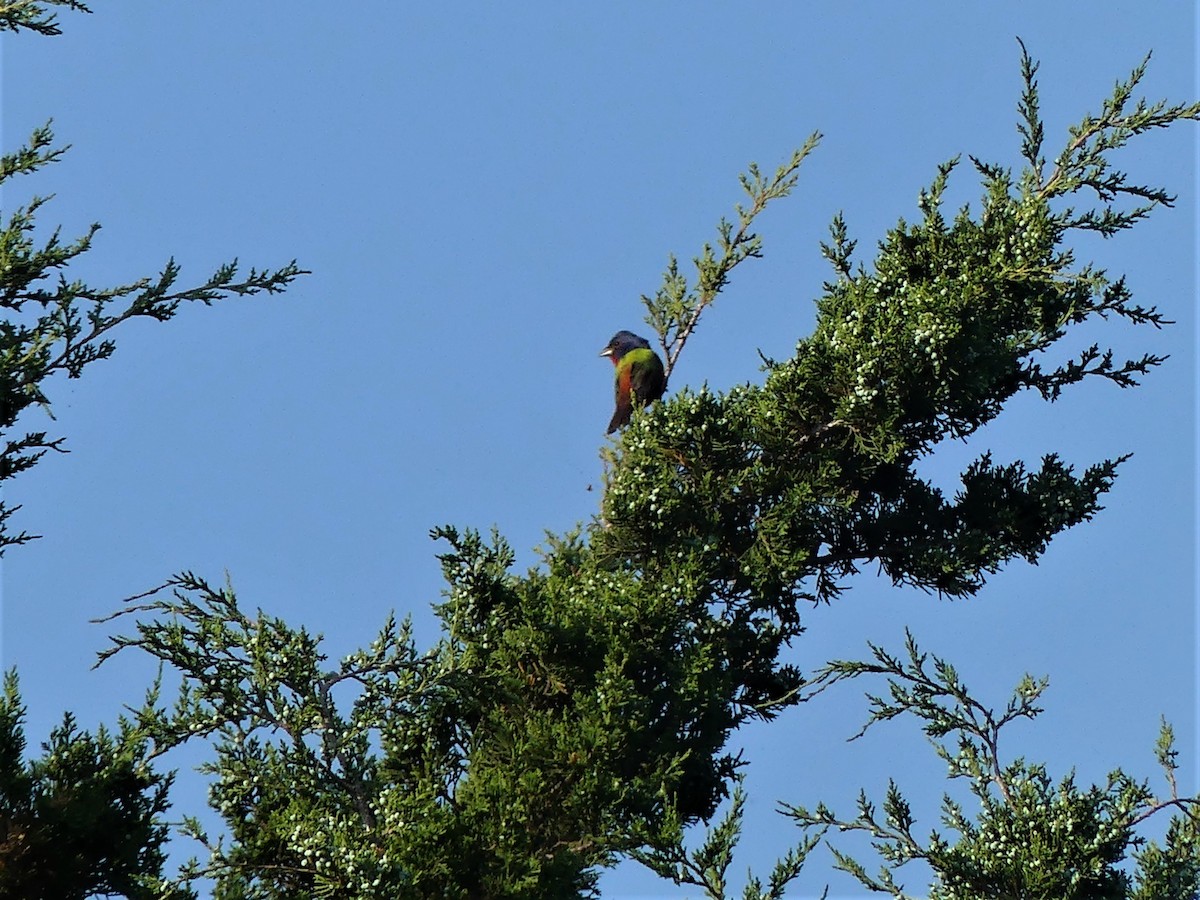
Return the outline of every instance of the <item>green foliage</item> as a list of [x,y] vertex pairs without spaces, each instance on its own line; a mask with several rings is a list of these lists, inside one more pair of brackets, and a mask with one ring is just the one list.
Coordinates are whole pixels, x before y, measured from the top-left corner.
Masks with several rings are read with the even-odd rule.
[[[631,856],[661,876],[679,885],[689,885],[701,888],[707,900],[725,900],[729,897],[728,874],[741,833],[746,795],[739,776],[728,808],[722,818],[708,830],[702,844],[694,850],[689,850],[681,836],[674,841],[648,850],[635,850]],[[765,885],[760,878],[749,874],[741,896],[745,900],[782,900],[789,884],[797,878],[811,851],[820,844],[824,832],[818,831],[810,835],[776,862]]]
[[156,773],[149,763],[147,743],[128,721],[121,719],[115,735],[102,727],[94,734],[79,730],[69,713],[51,734],[41,757],[25,762],[24,712],[15,673],[6,673],[0,705],[0,896],[62,900],[116,894],[136,900],[184,898],[192,895],[166,883],[162,878],[168,829],[162,820],[172,776]]
[[78,0],[0,0],[0,32],[5,30],[17,32],[23,29],[48,36],[62,34],[57,22],[57,15],[50,10],[55,7],[88,13],[92,11],[86,5]]
[[[136,635],[119,637],[109,654],[129,648],[147,651],[183,678],[174,709],[147,703],[138,721],[162,751],[199,736],[215,742],[213,799],[229,833],[218,841],[189,826],[209,852],[185,876],[214,878],[219,898],[560,897],[592,895],[598,868],[630,853],[672,880],[723,898],[742,807],[740,793],[699,850],[687,850],[685,832],[716,814],[742,764],[725,749],[732,731],[750,718],[769,719],[804,696],[804,678],[780,654],[802,631],[801,604],[834,600],[862,565],[876,561],[893,580],[955,597],[977,592],[987,576],[1013,558],[1037,559],[1056,534],[1095,515],[1121,460],[1104,460],[1078,472],[1052,453],[1033,466],[982,454],[961,473],[962,488],[951,498],[916,474],[916,464],[946,440],[970,437],[1024,390],[1051,400],[1082,379],[1099,377],[1126,388],[1162,360],[1151,353],[1121,364],[1095,346],[1056,366],[1045,357],[1087,321],[1104,318],[1159,326],[1163,317],[1135,304],[1122,282],[1074,261],[1066,240],[1078,229],[1131,227],[1146,211],[1119,205],[1129,196],[1150,207],[1171,202],[1161,190],[1133,185],[1107,167],[1105,154],[1139,131],[1200,114],[1200,106],[1127,105],[1141,70],[1119,88],[1102,116],[1077,126],[1050,176],[1043,176],[1034,64],[1024,56],[1023,132],[1027,166],[1018,176],[975,160],[984,187],[981,207],[944,218],[940,204],[956,163],[945,163],[919,201],[920,219],[889,231],[870,270],[853,262],[854,245],[840,216],[823,251],[836,272],[817,304],[817,325],[788,361],[767,361],[765,381],[719,393],[685,389],[641,412],[612,447],[601,515],[576,533],[549,537],[539,567],[519,575],[503,539],[441,527],[446,598],[437,608],[444,638],[426,654],[416,651],[406,626],[389,621],[372,648],[327,667],[317,638],[264,615],[247,616],[232,593],[185,573],[126,612],[137,617]],[[762,252],[752,224],[769,202],[788,195],[816,135],[769,178],[754,166],[741,182],[750,200],[699,255],[694,286],[671,259],[660,291],[644,300],[670,367],[736,265]],[[1065,845],[1098,855],[1100,885],[1126,835],[1110,826],[1147,802],[1130,782],[1113,783],[1110,795],[1054,785],[1031,768],[1008,772],[1011,794],[974,828],[988,840],[1051,799],[1105,827],[1068,833]],[[878,707],[879,718],[923,709],[943,735],[968,727],[941,700],[955,696],[985,737],[1032,709],[1040,684],[1023,684],[1023,700],[997,720],[957,689],[952,669],[937,664],[934,679]],[[893,829],[895,861],[918,853],[904,799],[893,789],[881,824],[864,798],[861,828]],[[751,878],[745,897],[779,897],[813,846],[812,838],[781,861],[766,883]],[[1175,880],[1190,835],[1185,822],[1176,838],[1147,857],[1146,879]],[[996,757],[986,740],[957,763],[970,772]],[[981,872],[969,884],[1006,883],[1013,866]],[[957,873],[984,848],[965,833]],[[1061,203],[1087,190],[1100,206],[1080,212]],[[873,886],[892,890],[888,869]]]
[[[132,602],[132,627],[101,658],[133,648],[152,655],[180,682],[173,705],[161,702],[157,685],[116,735],[79,733],[70,719],[52,737],[45,760],[26,764],[15,680],[0,711],[0,807],[5,815],[2,878],[71,879],[55,897],[108,889],[129,896],[188,896],[198,879],[211,879],[217,899],[592,897],[599,868],[633,855],[667,878],[724,900],[744,804],[729,736],[748,719],[769,719],[830,682],[872,672],[890,676],[891,696],[874,700],[873,721],[916,713],[932,737],[958,736],[958,751],[939,750],[984,804],[976,821],[948,802],[947,821],[960,840],[918,842],[908,804],[893,785],[879,818],[864,796],[856,821],[840,822],[826,809],[791,811],[812,832],[763,879],[749,878],[744,898],[779,898],[830,825],[871,832],[890,867],[921,857],[936,868],[941,896],[1193,897],[1197,874],[1194,802],[1175,795],[1170,735],[1158,747],[1173,793],[1161,802],[1123,774],[1085,791],[1020,761],[1001,767],[996,742],[1004,724],[1034,714],[1044,683],[1027,679],[1000,716],[975,702],[941,660],[929,671],[913,643],[907,664],[877,650],[873,664],[835,663],[811,686],[781,655],[803,631],[802,604],[833,601],[863,564],[876,563],[895,581],[954,597],[972,594],[1009,559],[1037,560],[1055,535],[1093,516],[1122,459],[1075,469],[1052,453],[1035,465],[979,454],[952,498],[918,475],[915,465],[949,439],[968,439],[1024,390],[1050,401],[1088,377],[1127,387],[1163,360],[1150,352],[1121,363],[1096,344],[1061,353],[1082,324],[1099,318],[1162,326],[1159,312],[1135,304],[1123,281],[1075,261],[1067,243],[1076,230],[1115,234],[1173,198],[1110,167],[1109,153],[1145,131],[1200,117],[1200,106],[1133,101],[1145,64],[1075,128],[1047,174],[1034,61],[1022,53],[1021,172],[971,159],[983,185],[980,207],[945,217],[941,202],[958,160],[944,164],[918,201],[919,219],[892,228],[866,269],[840,215],[823,250],[835,273],[817,302],[817,324],[788,360],[766,362],[764,382],[723,392],[685,389],[641,412],[611,448],[601,515],[574,532],[548,538],[539,566],[521,575],[503,538],[437,528],[447,595],[437,608],[444,636],[430,651],[417,651],[408,623],[388,619],[373,644],[331,665],[316,635],[240,605],[233,591],[186,572]],[[73,241],[35,234],[43,197],[11,212],[0,235],[0,482],[30,467],[63,442],[40,431],[10,434],[30,406],[49,407],[48,382],[58,372],[73,378],[114,352],[113,330],[132,317],[170,320],[184,303],[281,290],[302,272],[295,264],[239,276],[235,260],[195,288],[177,288],[179,267],[170,259],[158,276],[102,289],[67,279],[63,269],[91,247],[98,225]],[[671,371],[702,316],[743,261],[762,255],[755,218],[796,186],[798,168],[820,138],[815,134],[769,177],[753,164],[740,181],[748,199],[697,256],[694,284],[671,257],[660,289],[643,300]],[[190,817],[183,828],[207,853],[186,867],[177,886],[159,884],[167,786],[149,763],[196,738],[210,745],[211,802],[224,821],[218,837]],[[0,4],[0,28],[57,34],[52,8],[87,9],[75,0]],[[0,184],[61,158],[48,125],[0,162]],[[1166,805],[1179,810],[1163,844],[1136,844],[1132,827]],[[899,895],[888,866],[874,879],[848,855],[838,863],[873,888]],[[727,811],[695,850],[685,841],[690,827],[712,819],[727,799]],[[0,548],[30,539],[3,527],[12,510],[0,505]],[[1131,881],[1115,866],[1133,845],[1140,864]],[[72,862],[47,872],[49,847]]]
[[[1165,772],[1170,795],[1157,799],[1146,784],[1116,769],[1103,784],[1080,789],[1071,774],[1055,783],[1042,765],[1018,759],[1005,764],[998,749],[1001,730],[1016,719],[1033,719],[1043,711],[1036,704],[1049,682],[1024,675],[1002,713],[989,708],[971,696],[952,665],[920,651],[910,633],[903,659],[871,644],[872,661],[833,661],[816,676],[810,697],[845,679],[883,675],[887,680],[888,696],[867,694],[872,709],[865,730],[876,723],[905,715],[917,716],[939,756],[948,764],[950,779],[965,779],[980,808],[973,819],[947,794],[942,801],[942,823],[958,837],[952,841],[933,830],[925,842],[914,834],[915,818],[895,782],[890,783],[880,813],[863,792],[855,819],[841,819],[822,803],[813,812],[801,806],[784,806],[787,815],[820,838],[831,829],[867,833],[884,864],[874,877],[856,859],[832,846],[836,867],[849,873],[871,890],[908,898],[891,873],[914,859],[926,862],[935,875],[930,900],[973,900],[1017,898],[1028,900],[1150,900],[1194,900],[1200,890],[1200,800],[1179,796],[1174,776],[1176,755],[1171,728],[1164,722],[1156,754]],[[1135,829],[1146,819],[1169,808],[1176,811],[1162,846],[1139,835]],[[1132,849],[1138,863],[1131,876],[1121,864]]]
[[[59,900],[107,895],[164,900],[193,895],[162,880],[168,792],[172,778],[152,769],[153,748],[142,730],[122,718],[113,732],[101,726],[95,733],[80,730],[69,713],[43,746],[43,755],[28,760],[16,675],[8,674],[0,704],[0,896]],[[39,430],[16,430],[24,414],[39,406],[49,414],[49,383],[59,373],[75,379],[94,362],[112,356],[116,327],[133,318],[172,319],[181,304],[197,301],[206,305],[228,296],[280,291],[302,272],[293,262],[277,270],[238,272],[237,261],[223,265],[200,286],[178,287],[179,266],[171,259],[158,275],[111,287],[95,287],[66,277],[65,269],[90,247],[100,226],[94,225],[75,240],[63,241],[58,230],[39,235],[37,216],[49,198],[34,196],[0,222],[0,483],[32,467],[50,450],[64,452],[63,441]],[[0,182],[9,198],[17,188],[12,182],[62,158],[66,148],[56,147],[49,124],[34,130],[26,145],[0,157]],[[58,35],[55,7],[88,12],[77,0],[15,0],[0,3],[0,30]],[[15,509],[0,502],[0,549],[32,539],[28,533],[9,531],[7,521]]]
[[689,285],[686,277],[680,274],[676,257],[672,253],[661,285],[653,298],[643,295],[642,300],[648,311],[647,321],[659,336],[668,377],[676,364],[686,342],[697,326],[703,312],[726,286],[734,268],[747,259],[761,257],[762,240],[752,229],[754,220],[770,202],[788,196],[798,182],[797,171],[804,160],[818,145],[822,136],[816,131],[769,180],[753,162],[739,179],[750,201],[748,206],[736,205],[737,227],[724,217],[719,221],[717,247],[706,243],[694,261],[697,271],[695,285]]
[[[951,498],[917,474],[915,465],[946,440],[967,438],[996,417],[1017,393],[1033,390],[1049,401],[1085,378],[1102,378],[1126,388],[1164,359],[1152,353],[1118,363],[1110,350],[1087,345],[1058,366],[1044,361],[1085,322],[1108,318],[1160,327],[1166,320],[1157,310],[1135,304],[1125,283],[1089,266],[1078,266],[1065,242],[1079,228],[1112,232],[1135,225],[1152,207],[1172,202],[1164,190],[1132,183],[1108,164],[1107,153],[1150,128],[1200,116],[1200,105],[1129,104],[1145,66],[1120,83],[1101,114],[1075,125],[1052,173],[1043,177],[1034,63],[1024,56],[1023,132],[1027,166],[1017,177],[1001,166],[974,161],[984,185],[979,209],[962,208],[951,220],[942,213],[942,197],[958,161],[946,162],[919,199],[920,220],[900,223],[888,233],[870,270],[852,262],[855,246],[840,215],[823,250],[836,272],[817,304],[817,325],[788,361],[768,361],[765,384],[716,393],[684,390],[636,421],[614,453],[596,551],[644,568],[651,579],[683,551],[703,569],[712,601],[724,605],[726,617],[768,617],[788,634],[796,633],[798,601],[829,601],[864,563],[877,562],[894,581],[958,597],[976,592],[989,574],[1014,557],[1036,561],[1054,535],[1095,515],[1122,459],[1100,461],[1078,473],[1053,453],[1031,468],[1021,460],[998,465],[986,451],[961,473],[962,489]],[[681,334],[679,304],[685,288],[673,264],[657,297],[644,299],[662,338]],[[709,250],[697,260],[700,284],[715,283]],[[1084,210],[1059,203],[1093,193],[1098,205]],[[745,182],[758,210],[762,178]],[[799,154],[772,182],[786,185]],[[705,296],[702,289],[690,302],[697,316]]]
[[229,826],[229,847],[210,841],[195,822],[189,830],[207,846],[212,858],[190,870],[246,897],[373,897],[574,896],[591,890],[595,866],[609,863],[615,853],[677,837],[682,823],[711,815],[738,763],[720,751],[737,718],[723,698],[740,683],[736,656],[716,657],[712,643],[690,633],[685,584],[654,594],[640,580],[595,568],[594,558],[576,536],[554,542],[545,568],[518,579],[508,572],[513,557],[504,542],[446,528],[435,533],[451,545],[441,558],[450,589],[439,610],[447,637],[426,655],[415,651],[407,624],[389,623],[371,648],[326,670],[318,639],[267,616],[243,614],[233,593],[186,574],[170,581],[171,598],[156,595],[124,611],[139,616],[136,636],[117,638],[105,657],[136,646],[179,670],[185,681],[173,709],[160,708],[153,697],[138,721],[160,752],[198,736],[215,739],[213,802]]
[[[95,224],[73,241],[63,242],[57,229],[43,239],[36,237],[36,216],[49,198],[33,196],[26,205],[15,208],[0,229],[0,451],[0,483],[35,465],[49,450],[64,452],[63,438],[52,438],[43,430],[14,433],[20,416],[37,405],[48,413],[51,406],[45,389],[58,372],[77,379],[90,364],[109,357],[115,352],[114,329],[132,318],[146,318],[164,322],[174,317],[181,304],[197,302],[207,305],[229,296],[279,292],[304,272],[293,262],[273,271],[252,269],[240,275],[237,260],[222,265],[198,287],[178,288],[179,265],[171,258],[158,275],[111,287],[95,287],[78,280],[68,280],[63,269],[90,248],[100,225]],[[67,148],[55,146],[50,124],[35,129],[26,145],[0,158],[0,184],[11,192],[10,179],[33,172],[60,159]],[[0,502],[0,549],[33,539],[27,532],[11,533],[6,524],[14,509]],[[42,16],[38,4],[19,4],[23,15]],[[0,9],[0,20],[15,28],[25,20],[6,18]],[[52,17],[35,19],[43,23],[53,22]]]
[[[139,714],[139,727],[160,753],[193,737],[214,737],[217,758],[202,770],[215,777],[210,798],[229,826],[229,846],[210,840],[197,820],[188,820],[184,829],[210,849],[213,857],[205,867],[190,866],[186,877],[217,877],[222,897],[266,897],[370,896],[371,885],[405,883],[411,860],[389,852],[388,835],[407,834],[406,852],[419,855],[439,836],[439,787],[432,784],[424,795],[391,789],[371,750],[382,723],[393,722],[403,731],[406,710],[431,695],[445,700],[449,693],[430,663],[414,653],[407,627],[389,620],[370,649],[349,656],[335,671],[323,671],[318,638],[261,614],[246,617],[229,588],[218,590],[189,574],[170,581],[174,598],[142,604],[136,611],[160,611],[170,617],[163,625],[139,625],[139,645],[157,657],[171,660],[186,676],[172,712],[160,708],[152,695]],[[275,886],[268,893],[247,876],[263,858],[269,858]],[[349,715],[339,712],[336,694],[352,693]],[[121,639],[106,656],[135,641]]]

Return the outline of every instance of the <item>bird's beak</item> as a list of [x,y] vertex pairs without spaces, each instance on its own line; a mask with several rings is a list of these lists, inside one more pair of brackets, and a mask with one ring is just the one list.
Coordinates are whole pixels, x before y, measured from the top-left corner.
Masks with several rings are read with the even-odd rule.
[[605,347],[599,354],[599,356],[604,357],[611,357],[613,353],[613,347]]

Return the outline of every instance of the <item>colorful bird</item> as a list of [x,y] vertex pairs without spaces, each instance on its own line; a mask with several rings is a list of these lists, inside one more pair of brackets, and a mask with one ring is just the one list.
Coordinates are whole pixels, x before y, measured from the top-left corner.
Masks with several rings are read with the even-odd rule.
[[630,421],[635,403],[643,407],[662,397],[666,388],[666,378],[663,362],[647,340],[626,330],[616,333],[599,355],[611,358],[615,368],[615,388],[616,408],[606,433],[610,434]]

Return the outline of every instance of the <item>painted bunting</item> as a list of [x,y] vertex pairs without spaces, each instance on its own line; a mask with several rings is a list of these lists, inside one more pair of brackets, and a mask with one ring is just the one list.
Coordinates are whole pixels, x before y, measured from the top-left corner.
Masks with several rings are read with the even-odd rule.
[[606,433],[610,434],[629,422],[635,403],[643,407],[662,397],[666,388],[666,381],[664,364],[647,340],[628,331],[623,330],[616,333],[599,355],[611,358],[615,368],[615,388],[616,408]]

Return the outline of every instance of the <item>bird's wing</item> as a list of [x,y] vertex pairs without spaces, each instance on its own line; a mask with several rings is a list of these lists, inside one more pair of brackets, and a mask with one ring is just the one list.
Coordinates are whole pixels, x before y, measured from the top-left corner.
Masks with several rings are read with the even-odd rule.
[[631,368],[630,385],[632,394],[641,405],[646,406],[651,402],[662,397],[665,387],[664,367],[659,357],[652,350],[638,351]]

